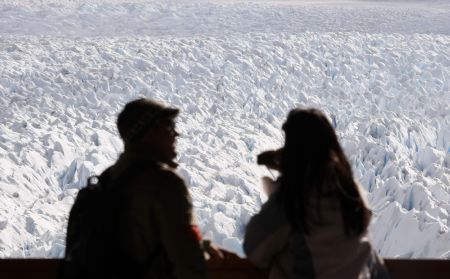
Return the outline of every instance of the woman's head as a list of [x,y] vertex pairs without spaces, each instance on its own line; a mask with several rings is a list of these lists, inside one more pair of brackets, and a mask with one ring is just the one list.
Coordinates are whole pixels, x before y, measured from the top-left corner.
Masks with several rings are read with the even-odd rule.
[[283,125],[283,129],[285,133],[285,143],[283,157],[284,157],[283,164],[285,168],[292,168],[299,164],[317,168],[324,167],[332,161],[338,153],[342,153],[337,137],[332,126],[323,113],[316,109],[295,109],[290,112],[286,121]]
[[305,206],[313,196],[319,200],[324,195],[335,196],[341,200],[346,230],[350,233],[361,233],[367,221],[359,213],[355,215],[356,210],[360,212],[364,204],[352,175],[351,168],[343,152],[333,127],[323,113],[316,109],[301,109],[297,108],[289,112],[286,122],[282,125],[285,133],[285,145],[282,152],[280,169],[281,177],[280,199],[285,208],[286,213],[291,224],[298,227],[308,230],[304,217],[306,213]]

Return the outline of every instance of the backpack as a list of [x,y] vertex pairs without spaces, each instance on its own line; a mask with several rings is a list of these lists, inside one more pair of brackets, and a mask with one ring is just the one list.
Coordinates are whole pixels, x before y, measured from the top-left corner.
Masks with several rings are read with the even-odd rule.
[[86,187],[82,188],[78,193],[69,215],[66,240],[66,251],[64,261],[60,271],[60,279],[95,278],[110,278],[114,277],[114,243],[116,227],[116,217],[120,208],[120,198],[126,185],[126,181],[144,170],[142,167],[135,168],[131,167],[118,178],[113,181],[110,176],[110,169],[105,170],[100,176],[92,176],[88,178]]

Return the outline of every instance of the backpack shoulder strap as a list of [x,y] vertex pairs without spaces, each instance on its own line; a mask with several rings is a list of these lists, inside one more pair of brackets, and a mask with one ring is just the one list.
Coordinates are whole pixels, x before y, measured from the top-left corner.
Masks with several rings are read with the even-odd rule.
[[120,185],[124,184],[129,180],[141,174],[151,166],[145,162],[134,162],[127,167],[119,176],[113,179],[111,176],[112,167],[109,167],[98,176],[89,177],[95,181],[97,178],[97,182],[102,185],[102,187],[106,186],[108,188],[114,188],[114,185]]

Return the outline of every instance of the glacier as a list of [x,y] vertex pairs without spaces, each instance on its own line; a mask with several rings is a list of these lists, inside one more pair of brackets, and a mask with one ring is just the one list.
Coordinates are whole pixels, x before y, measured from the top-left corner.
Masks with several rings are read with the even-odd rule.
[[189,186],[200,228],[205,236],[221,247],[243,255],[241,245],[246,223],[266,199],[259,181],[263,175],[276,175],[256,164],[256,155],[262,151],[279,147],[283,142],[281,126],[289,110],[295,107],[315,107],[324,111],[334,126],[356,177],[366,191],[374,214],[370,229],[371,238],[378,252],[385,257],[450,259],[449,213],[450,209],[450,3],[446,1],[361,1],[355,0],[293,1],[249,1],[191,0],[187,1],[101,0],[80,1],[24,0],[0,1],[0,257],[63,257],[67,216],[78,189],[85,185],[87,177],[100,172],[115,161],[123,148],[115,127],[116,116],[126,102],[143,96],[164,101],[183,110],[177,122],[181,135],[178,141],[179,172]]

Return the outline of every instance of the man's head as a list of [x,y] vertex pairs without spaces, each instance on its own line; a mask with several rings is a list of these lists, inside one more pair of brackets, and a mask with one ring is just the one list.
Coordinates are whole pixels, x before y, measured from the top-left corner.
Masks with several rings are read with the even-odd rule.
[[134,148],[143,151],[149,151],[160,160],[166,163],[170,162],[176,157],[175,146],[175,139],[178,134],[174,128],[174,119],[179,113],[179,109],[168,107],[163,104],[153,100],[142,98],[128,103],[118,117],[117,122],[119,133],[125,144],[125,149],[130,149]]

